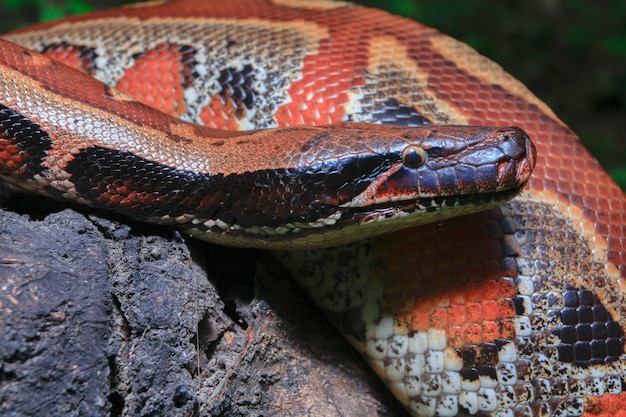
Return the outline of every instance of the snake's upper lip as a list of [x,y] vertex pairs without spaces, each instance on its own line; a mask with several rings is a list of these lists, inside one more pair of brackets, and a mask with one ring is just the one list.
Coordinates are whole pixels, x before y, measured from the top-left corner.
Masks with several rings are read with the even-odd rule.
[[[352,207],[341,215],[343,219],[352,219],[360,223],[367,222],[379,218],[388,218],[398,216],[400,213],[409,214],[420,212],[434,212],[445,210],[448,212],[444,217],[455,217],[454,211],[458,210],[460,215],[480,211],[506,202],[513,198],[523,190],[524,184],[520,186],[497,192],[478,194],[462,194],[444,197],[443,196],[422,198],[413,200],[401,201],[396,202],[393,206],[386,204],[375,205],[367,207]],[[429,223],[425,221],[422,223]]]

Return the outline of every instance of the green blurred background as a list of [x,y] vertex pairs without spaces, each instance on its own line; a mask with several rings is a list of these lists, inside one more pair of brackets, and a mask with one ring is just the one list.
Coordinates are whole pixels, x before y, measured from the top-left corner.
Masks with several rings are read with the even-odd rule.
[[[502,66],[525,84],[554,110],[578,135],[622,188],[626,189],[626,74],[626,1],[548,0],[512,0],[504,2],[492,0],[478,0],[470,2],[454,0],[393,0],[385,1],[361,0],[356,2],[367,6],[379,8],[414,19],[426,25],[431,26],[467,43]],[[76,0],[0,0],[0,33],[41,20],[47,20],[100,8],[111,7],[126,1]]]

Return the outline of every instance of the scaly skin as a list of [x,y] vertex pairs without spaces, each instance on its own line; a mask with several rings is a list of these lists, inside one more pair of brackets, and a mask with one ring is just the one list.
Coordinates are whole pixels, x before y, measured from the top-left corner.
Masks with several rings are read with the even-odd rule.
[[[124,9],[124,16],[107,11],[30,28],[9,38],[69,63],[135,97],[172,114],[217,128],[242,129],[300,125],[322,125],[346,121],[511,126],[521,126],[537,144],[537,166],[525,190],[513,201],[486,212],[383,235],[355,244],[332,249],[277,254],[386,382],[402,403],[415,415],[607,415],[626,408],[626,395],[622,389],[626,363],[624,354],[626,250],[626,197],[568,129],[545,105],[502,69],[463,45],[431,29],[388,14],[343,3],[243,0],[239,1],[187,1]],[[168,28],[156,31],[153,16]],[[197,71],[205,63],[214,67]]]

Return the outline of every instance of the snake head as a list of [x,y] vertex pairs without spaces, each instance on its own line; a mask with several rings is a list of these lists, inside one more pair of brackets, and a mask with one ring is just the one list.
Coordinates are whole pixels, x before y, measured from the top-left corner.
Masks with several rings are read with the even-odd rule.
[[[381,126],[344,125],[346,136],[334,140],[342,156],[314,164],[315,160],[327,156],[323,146],[317,142],[317,151],[301,157],[310,168],[304,178],[309,184],[303,188],[315,190],[308,206],[330,214],[320,217],[313,229],[325,229],[329,236],[325,242],[347,241],[480,211],[503,203],[519,193],[529,178],[537,160],[535,148],[524,130],[514,127],[431,126],[416,128]],[[352,148],[361,148],[357,153]]]
[[406,141],[394,141],[390,147],[382,143],[375,144],[380,153],[370,154],[369,158],[386,160],[388,168],[364,178],[367,186],[343,206],[355,209],[387,206],[405,211],[438,211],[463,205],[475,205],[485,200],[498,200],[510,198],[512,193],[518,192],[528,180],[536,161],[535,147],[523,130],[515,127],[502,128],[458,126],[435,126],[419,128],[417,133],[401,129],[396,133]]
[[[455,126],[434,126],[415,128],[357,124],[342,124],[333,126],[288,128],[272,131],[276,166],[257,166],[247,171],[213,179],[214,187],[222,190],[218,212],[207,213],[201,217],[220,218],[221,224],[210,223],[210,232],[221,234],[219,243],[278,248],[319,247],[337,245],[412,226],[424,224],[493,207],[514,197],[528,180],[536,160],[535,148],[524,131],[514,127],[503,128]],[[254,135],[263,137],[267,132],[251,133],[248,144],[255,143]],[[192,231],[205,239],[206,230]]]

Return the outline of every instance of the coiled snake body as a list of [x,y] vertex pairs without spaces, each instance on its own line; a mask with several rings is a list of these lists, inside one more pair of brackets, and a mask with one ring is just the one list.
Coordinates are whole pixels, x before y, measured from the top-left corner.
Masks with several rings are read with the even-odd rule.
[[[96,13],[41,25],[4,38],[64,62],[114,87],[116,91],[36,54],[3,41],[0,55],[0,177],[9,185],[118,211],[145,220],[178,225],[198,237],[230,245],[291,249],[276,254],[390,387],[398,399],[415,415],[573,416],[607,413],[626,404],[624,340],[626,321],[624,305],[626,198],[565,125],[520,83],[465,45],[423,26],[385,13],[340,2],[280,0],[197,1],[181,0]],[[177,118],[221,129],[244,129],[248,132],[233,133],[190,124]],[[134,102],[129,96],[176,117],[171,118]],[[472,128],[447,125],[499,126],[495,128]],[[365,123],[385,123],[401,125],[379,127]],[[524,187],[513,201],[499,205]]]

